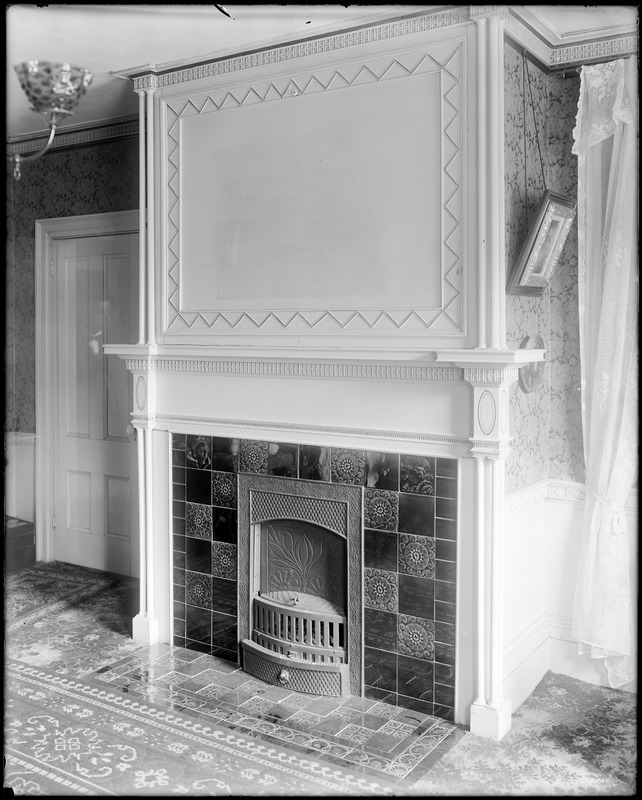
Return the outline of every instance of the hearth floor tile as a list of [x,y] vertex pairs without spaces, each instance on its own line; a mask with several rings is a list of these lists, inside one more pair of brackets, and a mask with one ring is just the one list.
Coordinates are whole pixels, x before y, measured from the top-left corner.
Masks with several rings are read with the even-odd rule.
[[451,722],[365,698],[356,697],[340,698],[300,694],[278,686],[272,686],[249,676],[237,665],[210,655],[163,644],[141,650],[90,674],[110,691],[133,693],[146,702],[203,719],[213,719],[229,728],[257,738],[266,743],[286,743],[301,753],[311,755],[337,767],[342,765],[369,775],[379,774],[394,782],[401,782],[410,775],[414,779],[426,774],[464,733],[463,729]]

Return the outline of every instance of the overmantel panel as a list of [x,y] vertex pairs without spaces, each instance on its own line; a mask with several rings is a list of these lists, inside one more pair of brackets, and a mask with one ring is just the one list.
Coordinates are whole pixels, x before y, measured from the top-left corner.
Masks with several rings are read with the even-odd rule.
[[471,145],[466,133],[470,124],[471,32],[457,29],[413,35],[411,46],[376,45],[340,52],[159,88],[160,206],[161,313],[159,342],[168,344],[295,345],[346,347],[466,346],[472,325],[467,305],[475,270],[469,267],[473,250],[471,218]]

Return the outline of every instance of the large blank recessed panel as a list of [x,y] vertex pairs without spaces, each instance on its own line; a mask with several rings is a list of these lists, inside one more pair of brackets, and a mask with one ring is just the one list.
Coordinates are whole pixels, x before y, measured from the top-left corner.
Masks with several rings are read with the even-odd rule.
[[91,473],[67,470],[67,527],[73,530],[86,533],[91,533],[91,509],[90,505],[91,495]]
[[112,476],[105,476],[106,514],[106,532],[107,536],[129,538],[130,534],[130,480]]
[[245,83],[214,81],[210,92],[186,93],[161,101],[166,153],[164,171],[164,333],[169,341],[208,341],[207,333],[247,337],[283,335],[346,338],[367,334],[380,345],[398,334],[452,336],[465,335],[463,202],[465,121],[462,84],[463,42],[458,40],[376,58],[323,65],[311,72],[297,72]]
[[427,306],[441,306],[440,78],[437,72],[404,80],[393,80],[308,95],[293,95],[277,102],[264,102],[187,117],[181,120],[181,261],[180,306],[183,311],[279,309],[411,308],[419,296]]

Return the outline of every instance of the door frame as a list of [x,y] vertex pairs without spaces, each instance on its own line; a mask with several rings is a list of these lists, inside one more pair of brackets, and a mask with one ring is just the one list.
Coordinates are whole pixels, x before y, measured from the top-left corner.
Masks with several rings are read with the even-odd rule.
[[36,548],[36,561],[53,561],[54,545],[53,513],[54,505],[54,411],[58,383],[57,364],[53,345],[56,340],[56,325],[54,283],[54,248],[57,240],[135,233],[140,234],[140,222],[139,211],[135,210],[36,220],[35,225],[35,364],[36,432],[35,506]]

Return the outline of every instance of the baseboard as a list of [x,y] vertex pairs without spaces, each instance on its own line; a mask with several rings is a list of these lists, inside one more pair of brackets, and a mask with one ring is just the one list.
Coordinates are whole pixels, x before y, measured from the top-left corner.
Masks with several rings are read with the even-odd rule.
[[549,621],[544,613],[539,618],[535,620],[504,649],[504,673],[503,696],[510,699],[512,709],[516,710],[530,695],[549,669]]
[[32,522],[35,520],[35,494],[36,434],[30,432],[10,431],[5,433],[5,515]]

